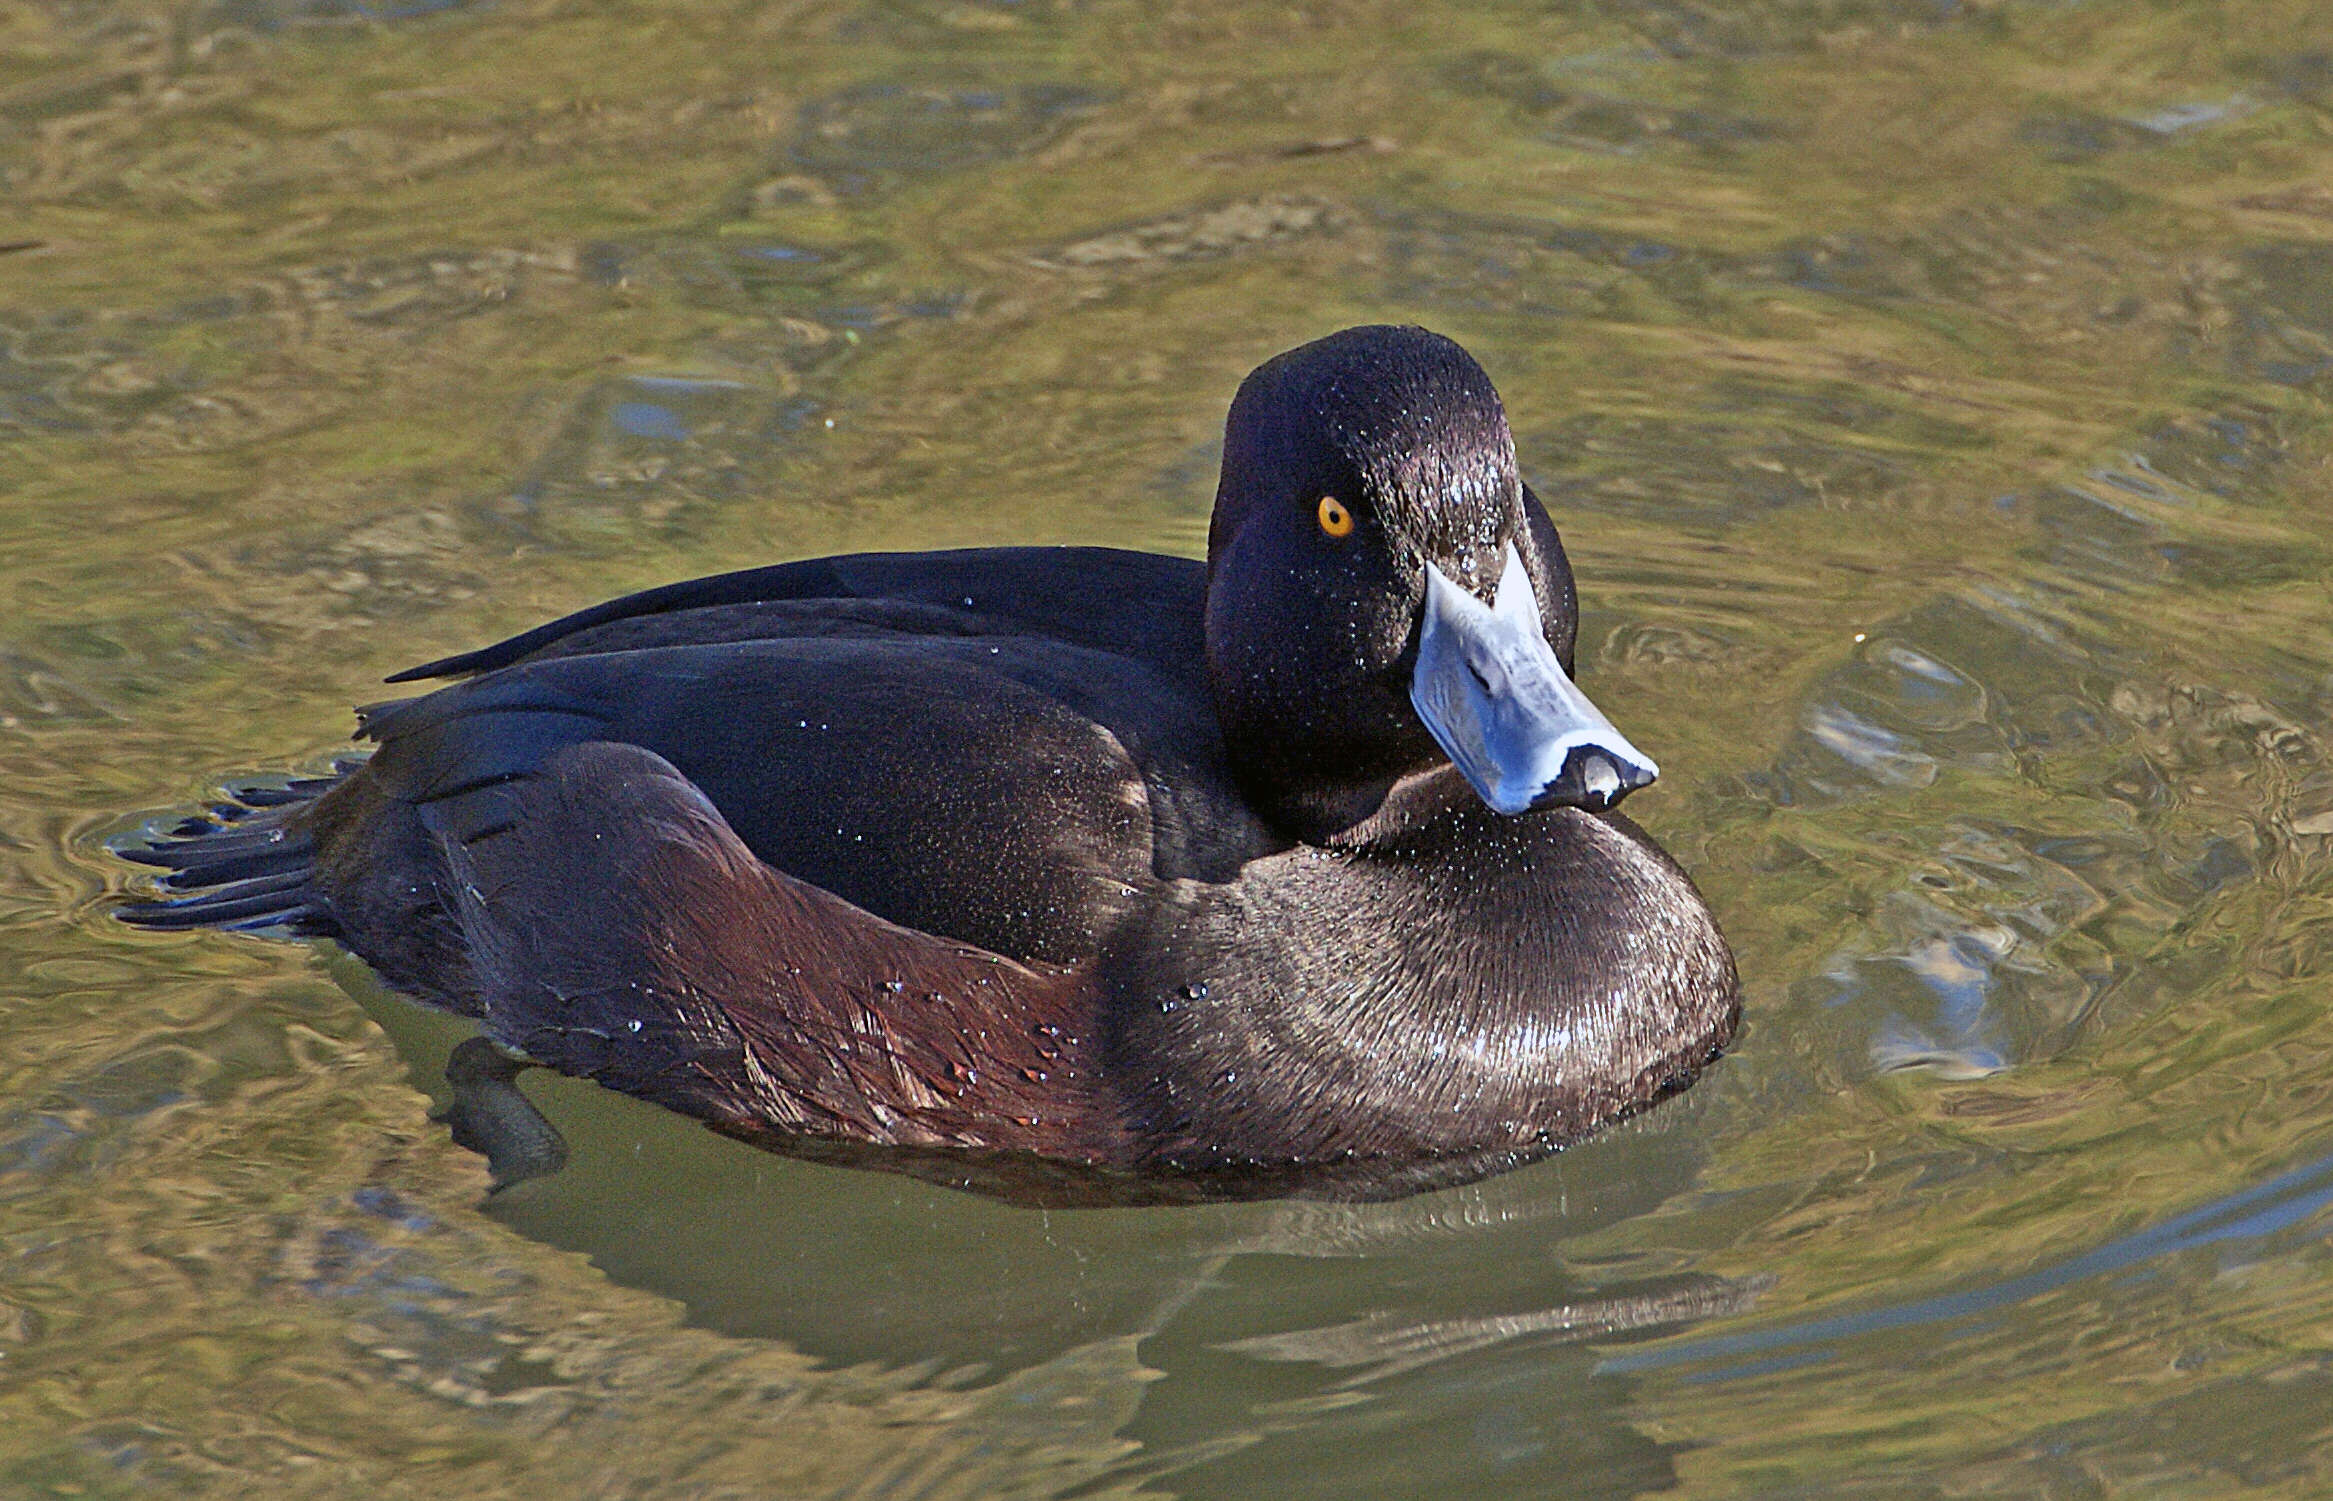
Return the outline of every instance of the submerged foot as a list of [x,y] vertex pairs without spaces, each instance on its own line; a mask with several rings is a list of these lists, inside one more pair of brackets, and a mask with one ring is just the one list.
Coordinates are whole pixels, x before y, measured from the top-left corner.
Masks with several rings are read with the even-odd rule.
[[475,1036],[455,1047],[444,1072],[453,1094],[449,1105],[433,1117],[450,1125],[454,1142],[487,1158],[494,1191],[559,1171],[568,1161],[568,1148],[561,1134],[520,1091],[515,1080],[531,1064],[504,1051],[485,1036]]

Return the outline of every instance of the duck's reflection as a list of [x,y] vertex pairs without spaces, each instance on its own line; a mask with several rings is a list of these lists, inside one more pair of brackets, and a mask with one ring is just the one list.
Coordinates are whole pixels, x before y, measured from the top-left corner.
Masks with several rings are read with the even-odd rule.
[[[1689,1100],[1523,1173],[1391,1202],[1286,1201],[1064,1211],[1022,1208],[885,1173],[838,1170],[753,1150],[684,1119],[580,1082],[534,1070],[525,1087],[571,1147],[566,1167],[494,1195],[489,1212],[518,1232],[587,1255],[609,1278],[681,1301],[693,1323],[738,1337],[778,1339],[836,1365],[878,1367],[981,1393],[979,1420],[1065,1425],[1124,1449],[1131,1472],[1175,1472],[1176,1490],[1308,1494],[1308,1476],[1352,1475],[1320,1450],[1398,1432],[1404,1472],[1511,1476],[1515,1493],[1544,1494],[1549,1483],[1620,1495],[1666,1480],[1668,1456],[1625,1423],[1626,1383],[1599,1376],[1584,1345],[1745,1309],[1762,1286],[1660,1272],[1584,1273],[1559,1255],[1560,1242],[1648,1211],[1687,1186],[1700,1157],[1702,1105]],[[419,1086],[443,1097],[445,1060],[464,1035],[462,1025],[399,1000],[351,966],[344,978],[396,1040]]]

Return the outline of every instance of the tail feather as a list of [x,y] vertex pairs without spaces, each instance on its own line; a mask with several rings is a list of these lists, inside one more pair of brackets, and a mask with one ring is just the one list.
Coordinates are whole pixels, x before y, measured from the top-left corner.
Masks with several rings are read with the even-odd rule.
[[325,778],[299,778],[280,784],[258,784],[228,787],[226,791],[235,801],[232,817],[241,818],[261,809],[310,801],[338,783],[340,776]]
[[233,801],[218,805],[209,818],[187,818],[144,842],[118,845],[115,852],[125,859],[169,872],[156,883],[163,896],[117,907],[116,916],[136,926],[153,929],[224,928],[242,930],[288,925],[303,933],[330,933],[329,918],[310,883],[316,847],[305,818],[316,799],[340,783],[339,776],[226,789]]
[[210,858],[178,865],[159,882],[166,890],[179,891],[292,875],[305,879],[314,855],[314,841],[304,834],[282,840],[204,853]]
[[300,923],[311,914],[306,871],[281,876],[227,883],[188,897],[135,904],[118,910],[124,920],[152,929],[180,929],[198,927],[247,928]]
[[[312,853],[312,842],[304,831],[286,830],[277,825],[241,827],[203,822],[191,829],[183,824],[172,830],[166,843],[126,846],[116,851],[123,859],[176,872],[203,871],[230,860],[263,859],[274,856],[303,861]],[[240,877],[223,875],[215,879],[235,879]],[[210,884],[208,877],[199,884]]]

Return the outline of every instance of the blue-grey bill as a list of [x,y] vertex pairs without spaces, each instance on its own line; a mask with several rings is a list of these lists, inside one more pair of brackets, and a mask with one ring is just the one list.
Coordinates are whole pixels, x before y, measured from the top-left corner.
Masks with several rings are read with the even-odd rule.
[[1657,778],[1659,768],[1616,729],[1564,672],[1544,634],[1538,602],[1518,551],[1509,543],[1494,605],[1486,605],[1429,562],[1419,650],[1410,696],[1421,719],[1459,771],[1493,810],[1510,816],[1535,807],[1566,805],[1601,811]]

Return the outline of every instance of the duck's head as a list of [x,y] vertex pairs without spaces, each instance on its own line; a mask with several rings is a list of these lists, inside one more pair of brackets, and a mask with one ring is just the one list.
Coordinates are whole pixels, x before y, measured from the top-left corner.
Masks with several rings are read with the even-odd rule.
[[1396,781],[1448,761],[1492,809],[1509,815],[1560,804],[1601,811],[1658,774],[1571,681],[1577,614],[1571,571],[1552,522],[1520,479],[1501,401],[1484,371],[1456,342],[1416,327],[1351,328],[1274,358],[1247,377],[1231,406],[1210,538],[1205,644],[1220,716],[1237,773],[1268,814],[1305,838],[1333,833],[1372,813]]

